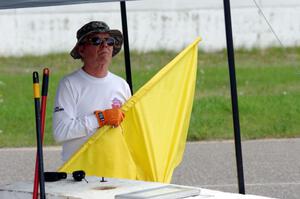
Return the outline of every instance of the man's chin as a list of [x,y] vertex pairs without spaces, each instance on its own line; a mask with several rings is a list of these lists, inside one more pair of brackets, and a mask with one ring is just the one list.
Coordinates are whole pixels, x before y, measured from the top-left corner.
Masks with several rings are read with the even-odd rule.
[[97,53],[100,55],[98,56],[108,55],[110,55],[108,54],[112,55],[112,52],[108,51],[104,51]]
[[111,60],[111,57],[110,57],[106,55],[104,56],[99,56],[98,59],[100,62],[105,63],[109,62],[110,64]]

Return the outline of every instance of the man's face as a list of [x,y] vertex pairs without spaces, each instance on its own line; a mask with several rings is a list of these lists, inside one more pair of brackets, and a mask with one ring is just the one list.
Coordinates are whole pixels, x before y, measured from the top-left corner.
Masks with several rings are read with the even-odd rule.
[[102,64],[106,64],[111,62],[112,57],[113,45],[112,46],[108,45],[110,44],[112,40],[107,38],[109,38],[110,37],[108,33],[93,33],[84,38],[83,41],[83,45],[80,45],[79,50],[81,56],[83,61],[86,62]]

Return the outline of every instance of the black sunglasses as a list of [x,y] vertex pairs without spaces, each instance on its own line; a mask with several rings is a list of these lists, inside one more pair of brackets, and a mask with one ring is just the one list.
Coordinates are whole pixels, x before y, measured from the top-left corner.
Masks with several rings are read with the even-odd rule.
[[97,37],[94,37],[87,39],[80,44],[84,44],[87,43],[91,44],[95,46],[101,45],[105,42],[108,46],[113,46],[115,43],[115,39],[113,37],[103,38]]

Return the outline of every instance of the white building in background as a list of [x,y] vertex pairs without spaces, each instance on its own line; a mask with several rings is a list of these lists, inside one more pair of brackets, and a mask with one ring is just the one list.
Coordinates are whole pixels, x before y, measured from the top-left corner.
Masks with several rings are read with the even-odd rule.
[[[203,39],[199,47],[208,51],[226,48],[224,17],[222,0],[140,0],[138,1],[127,2],[127,12],[130,46],[131,50],[147,51],[160,49],[175,50],[180,50],[200,35]],[[0,10],[0,56],[32,54],[45,54],[53,52],[69,52],[76,41],[76,30],[89,21],[94,20],[102,20],[108,23],[111,28],[121,29],[120,5],[117,1],[113,3],[106,3],[51,7],[23,9]],[[274,35],[253,0],[231,0],[233,34],[235,47],[242,47],[246,48],[259,47],[280,46],[279,42]],[[293,46],[300,45],[300,0],[255,0],[260,6],[269,22],[284,46]]]

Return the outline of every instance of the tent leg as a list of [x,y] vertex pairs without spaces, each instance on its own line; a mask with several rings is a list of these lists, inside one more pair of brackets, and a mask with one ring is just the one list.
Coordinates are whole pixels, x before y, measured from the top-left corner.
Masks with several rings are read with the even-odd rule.
[[226,32],[227,52],[230,78],[231,94],[233,116],[234,133],[235,143],[236,160],[237,168],[237,172],[239,191],[240,194],[245,194],[244,177],[243,171],[242,148],[241,144],[240,127],[239,118],[238,101],[235,70],[234,53],[233,41],[232,34],[231,17],[230,8],[230,0],[223,0],[224,8],[225,24]]
[[132,86],[131,66],[130,59],[129,43],[128,36],[127,22],[126,9],[126,2],[124,1],[120,1],[121,15],[122,22],[122,26],[124,41],[124,55],[125,59],[126,75],[126,80],[130,87],[131,91],[131,93],[133,93]]

